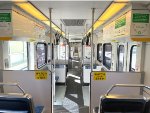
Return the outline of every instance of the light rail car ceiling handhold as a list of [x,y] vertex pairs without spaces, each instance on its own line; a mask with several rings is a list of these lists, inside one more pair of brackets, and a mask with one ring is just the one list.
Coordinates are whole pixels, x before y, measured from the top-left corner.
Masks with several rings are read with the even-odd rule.
[[59,45],[61,35],[59,33],[55,33],[56,43],[56,45]]
[[86,45],[89,46],[90,45],[90,41],[91,33],[89,33],[86,38]]

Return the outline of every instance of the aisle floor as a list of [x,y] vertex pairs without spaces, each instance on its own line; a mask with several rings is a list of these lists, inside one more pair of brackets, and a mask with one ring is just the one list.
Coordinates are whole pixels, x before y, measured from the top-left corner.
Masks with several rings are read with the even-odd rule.
[[80,61],[79,63],[79,59],[75,59],[70,62],[69,63],[69,69],[67,74],[66,85],[67,86],[56,86],[56,96],[55,100],[54,113],[88,113],[89,111],[89,87],[87,86],[83,86],[82,70],[81,63]]

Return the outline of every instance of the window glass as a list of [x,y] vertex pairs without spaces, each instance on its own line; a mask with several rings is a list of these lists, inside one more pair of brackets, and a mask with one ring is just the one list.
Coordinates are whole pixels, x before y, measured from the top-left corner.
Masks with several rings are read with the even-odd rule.
[[124,63],[124,46],[122,45],[120,45],[118,51],[119,51],[118,58],[118,69],[119,71],[123,71]]
[[101,62],[102,62],[102,44],[98,44],[97,49],[97,60]]
[[112,50],[112,45],[110,44],[104,44],[104,53],[103,58],[104,56],[103,60],[103,64],[109,69],[111,68],[111,64]]
[[9,65],[10,63],[9,68],[10,69],[15,70],[19,70],[27,67],[27,44],[26,42],[16,41],[9,41],[8,45],[9,53],[9,62],[10,60]]
[[64,44],[60,44],[59,46],[58,55],[59,55],[58,59],[63,60],[65,60],[65,45]]
[[10,54],[17,53],[23,53],[24,49],[24,45],[23,42],[17,41],[11,41],[10,40],[9,45]]
[[135,71],[136,65],[136,60],[137,46],[135,45],[131,47],[130,56],[130,71]]
[[47,60],[47,48],[45,43],[38,43],[36,47],[37,52],[36,50],[37,56],[37,68],[40,68],[46,64]]

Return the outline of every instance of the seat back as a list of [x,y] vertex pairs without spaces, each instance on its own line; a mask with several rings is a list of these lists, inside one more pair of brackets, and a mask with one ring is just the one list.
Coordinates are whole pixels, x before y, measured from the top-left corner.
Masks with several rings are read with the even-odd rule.
[[109,98],[108,96],[104,96],[101,100],[100,111],[100,113],[113,112],[118,113],[116,112],[123,113],[144,113],[145,106],[146,102],[147,101],[141,98],[136,99],[126,98],[118,98],[114,96],[112,97],[114,98]]
[[22,93],[1,93],[0,96],[0,113],[6,113],[4,112],[9,113],[35,113],[34,108],[32,96],[28,94],[26,94],[24,90],[16,83],[0,83],[1,86],[14,86],[18,88]]
[[144,113],[150,113],[150,99],[148,99],[146,103]]
[[0,94],[0,112],[9,112],[14,113],[12,112],[16,113],[14,112],[27,113],[34,113],[33,101],[31,96],[27,94],[25,95],[20,95],[16,94],[6,95],[2,94],[1,96]]

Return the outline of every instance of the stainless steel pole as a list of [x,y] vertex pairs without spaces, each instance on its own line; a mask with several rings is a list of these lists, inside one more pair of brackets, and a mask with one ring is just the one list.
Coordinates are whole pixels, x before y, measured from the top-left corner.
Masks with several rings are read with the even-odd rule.
[[52,71],[52,15],[51,17],[52,12],[52,8],[49,8],[49,13],[50,19],[49,17],[50,25],[50,52],[49,50],[50,54],[50,71]]
[[[66,39],[65,48],[65,65],[66,63],[66,49],[67,41]],[[66,37],[66,28],[65,30],[65,39]]]
[[[70,58],[68,58],[70,61],[71,56],[70,52],[71,54],[71,48],[70,43],[69,43],[68,44],[68,49],[69,47],[68,57]],[[68,43],[69,42],[69,33],[68,34]]]
[[[61,27],[61,37],[60,38],[64,38],[62,37],[62,24],[60,24],[60,27]],[[59,45],[59,56],[62,56],[60,55],[60,46],[62,46],[62,45]],[[61,47],[61,48],[63,48]],[[62,50],[62,49],[61,49]]]
[[93,34],[94,30],[94,18],[95,8],[92,8],[92,25],[91,38],[91,73],[93,70],[93,36],[94,32]]
[[54,39],[54,47],[53,45],[54,49],[54,53],[53,51],[54,55],[53,59],[54,65],[54,73],[55,71],[56,63],[55,59],[56,61],[55,57],[56,59],[56,51],[57,53],[56,49],[56,45],[57,47],[56,42],[56,36]]

